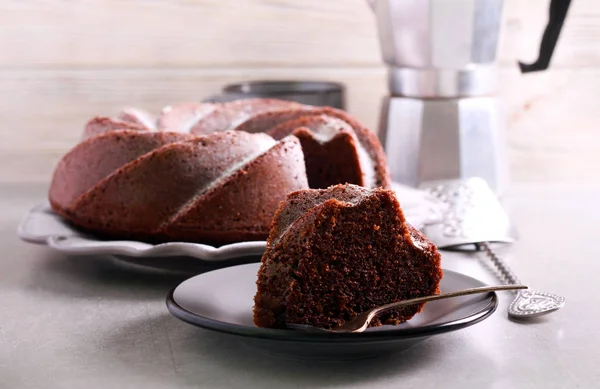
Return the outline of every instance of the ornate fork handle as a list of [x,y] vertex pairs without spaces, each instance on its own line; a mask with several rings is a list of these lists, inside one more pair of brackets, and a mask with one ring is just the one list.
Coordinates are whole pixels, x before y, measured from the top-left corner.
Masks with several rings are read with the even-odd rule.
[[[553,312],[563,307],[565,303],[564,297],[555,294],[533,290],[528,290],[524,291],[512,291],[518,294],[509,306],[508,311],[509,318],[517,319],[525,319]],[[488,242],[475,243],[478,249],[482,249],[491,260],[506,281],[510,284],[519,284],[520,282],[518,278],[501,257],[496,254]]]

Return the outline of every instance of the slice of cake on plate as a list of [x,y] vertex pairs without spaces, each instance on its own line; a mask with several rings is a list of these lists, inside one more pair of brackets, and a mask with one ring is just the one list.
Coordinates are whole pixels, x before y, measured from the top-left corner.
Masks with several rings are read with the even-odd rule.
[[[439,293],[439,286],[442,275],[440,256],[435,246],[418,231],[407,223],[393,191],[381,189],[370,189],[347,184],[320,190],[308,189],[290,193],[275,214],[266,252],[258,275],[254,312],[254,323],[260,327],[285,328],[287,324],[306,324],[323,328],[332,328],[371,308],[395,301]],[[371,326],[400,323],[410,319],[424,307],[420,304],[386,312],[372,320]]]

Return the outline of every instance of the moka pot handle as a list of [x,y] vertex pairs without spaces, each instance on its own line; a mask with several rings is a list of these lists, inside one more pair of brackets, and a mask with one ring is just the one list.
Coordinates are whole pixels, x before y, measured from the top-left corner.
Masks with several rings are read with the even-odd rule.
[[549,10],[549,19],[541,40],[538,57],[536,61],[530,64],[526,64],[522,62],[518,62],[521,72],[525,73],[537,71],[542,71],[548,68],[563,25],[571,2],[571,0],[551,0]]

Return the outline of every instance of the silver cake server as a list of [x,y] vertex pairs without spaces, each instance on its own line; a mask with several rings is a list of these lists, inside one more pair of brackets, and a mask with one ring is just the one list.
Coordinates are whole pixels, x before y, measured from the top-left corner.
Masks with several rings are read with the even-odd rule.
[[[425,190],[445,204],[443,223],[425,226],[423,231],[428,238],[440,248],[459,248],[466,245],[474,245],[479,249],[484,251],[506,282],[520,285],[520,281],[504,261],[492,249],[490,242],[513,242],[515,234],[507,215],[496,196],[484,180],[479,178],[473,178],[465,180],[454,180],[430,182],[420,186]],[[508,309],[508,317],[515,319],[525,319],[553,312],[563,307],[565,303],[565,298],[551,293],[536,291],[530,289],[519,291]]]

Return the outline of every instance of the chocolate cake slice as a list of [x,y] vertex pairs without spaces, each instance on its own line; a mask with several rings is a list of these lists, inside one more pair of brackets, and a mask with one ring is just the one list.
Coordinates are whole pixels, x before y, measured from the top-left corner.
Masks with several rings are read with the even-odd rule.
[[[368,189],[347,183],[319,190],[309,189],[290,193],[275,214],[267,246],[258,275],[254,312],[254,322],[258,327],[285,328],[289,323],[306,324],[323,328],[334,327],[371,308],[395,301],[439,293],[439,284],[442,277],[439,254],[435,246],[419,232],[407,223],[393,191],[381,189]],[[371,326],[386,324],[398,324],[409,319],[422,310],[423,305],[415,305],[381,314],[371,322]]]

